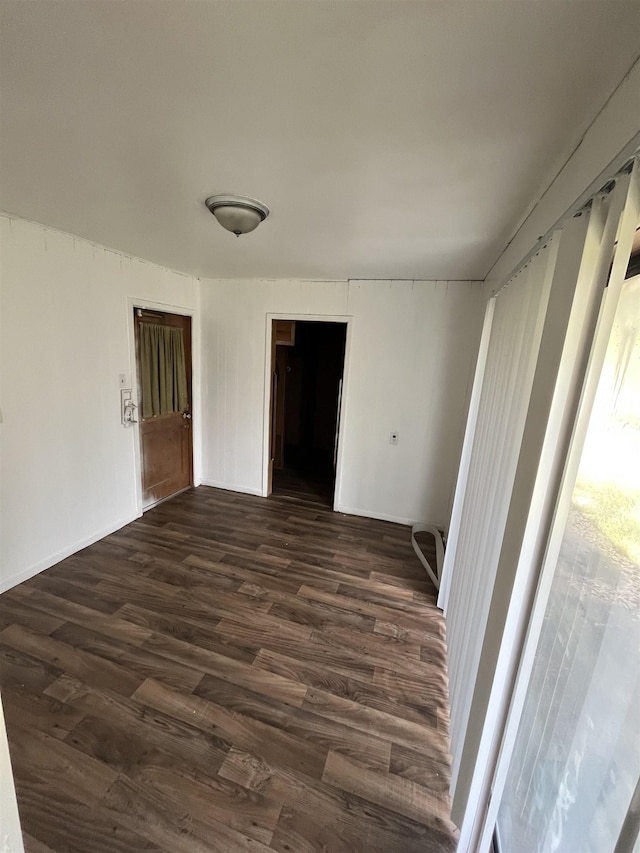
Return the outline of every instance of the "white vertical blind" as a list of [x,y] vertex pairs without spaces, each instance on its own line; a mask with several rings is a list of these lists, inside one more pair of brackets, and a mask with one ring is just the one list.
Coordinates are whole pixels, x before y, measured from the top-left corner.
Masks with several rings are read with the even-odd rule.
[[[502,741],[499,758],[491,782],[491,798],[474,804],[482,825],[482,835],[478,846],[473,846],[475,839],[461,849],[488,849],[512,756],[521,717],[528,701],[527,697],[539,637],[543,626],[547,602],[565,531],[565,523],[570,511],[571,499],[603,366],[629,259],[634,234],[640,222],[640,161],[636,160],[632,173],[617,176],[599,246],[592,245],[591,257],[586,250],[582,264],[592,271],[594,289],[587,281],[577,288],[574,309],[577,330],[581,329],[580,315],[592,289],[596,308],[600,307],[596,330],[582,341],[576,340],[569,333],[560,371],[561,380],[554,393],[554,405],[558,414],[566,405],[564,396],[572,397],[573,365],[588,355],[588,365],[578,372],[575,405],[571,407],[572,415],[565,427],[552,416],[550,420],[552,427],[544,438],[549,450],[562,441],[562,430],[571,438],[563,461],[563,484],[554,493],[554,520],[551,529],[544,534],[546,547],[541,569],[530,577],[537,588],[535,603],[527,612],[526,640],[520,658],[517,679],[510,695],[511,705],[506,723],[501,729]],[[632,325],[630,319],[635,309],[628,301],[623,311],[626,333]],[[547,451],[543,450],[539,479],[543,480]],[[629,475],[634,469],[635,455],[629,452]],[[620,634],[617,639],[619,650],[623,648],[624,639]],[[523,603],[515,601],[511,608],[515,613]],[[602,455],[596,450],[599,470],[602,463]],[[524,554],[523,566],[526,571],[527,554]],[[601,300],[605,282],[607,287]]]
[[457,491],[452,515],[459,519],[457,530],[452,532],[443,570],[446,600],[451,716],[451,745],[453,760],[452,784],[455,788],[496,570],[526,416],[551,281],[557,253],[555,236],[514,277],[493,300],[493,317],[467,470],[464,474],[467,486]]
[[[476,365],[464,439],[456,484],[454,500],[448,534],[448,543],[439,588],[438,605],[446,614],[447,610],[453,572],[450,567],[455,563],[456,548],[462,520],[463,500],[467,485],[480,403],[485,372],[495,304],[495,299],[490,299],[486,306],[481,339]],[[447,565],[449,570],[444,569]]]
[[[523,591],[533,589],[521,574],[538,572],[540,559],[538,537],[547,540],[542,516],[557,493],[558,467],[564,465],[565,443],[554,433],[569,428],[566,411],[578,392],[586,364],[585,339],[591,340],[598,302],[609,273],[616,235],[621,238],[629,175],[616,175],[614,192],[609,195],[610,184],[583,213],[582,226],[566,222],[489,303],[472,397],[443,573],[439,603],[446,612],[451,711],[452,791],[457,823],[461,826],[460,851],[486,850],[487,836],[478,847],[479,833],[493,830],[485,818],[498,749],[526,627]],[[505,611],[504,593],[494,589],[499,565],[501,582],[515,585],[516,571],[520,598]],[[524,529],[506,531],[510,510],[516,506]],[[502,558],[506,532],[511,536],[507,556],[514,556],[511,575]],[[484,644],[487,636],[502,638],[500,646]],[[490,677],[488,656],[500,653]],[[480,666],[485,678],[477,693]]]

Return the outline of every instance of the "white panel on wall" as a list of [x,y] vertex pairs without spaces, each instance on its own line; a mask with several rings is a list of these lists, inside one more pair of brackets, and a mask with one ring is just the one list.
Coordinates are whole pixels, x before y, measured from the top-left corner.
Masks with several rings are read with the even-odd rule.
[[0,353],[3,423],[0,427],[1,496],[0,589],[9,587],[138,516],[135,452],[136,431],[124,429],[119,420],[119,375],[125,373],[131,380],[130,299],[191,309],[197,316],[199,282],[192,278],[100,247],[69,235],[22,220],[1,216]]
[[[350,282],[348,308],[354,319],[352,334],[348,411],[343,451],[348,462],[340,497],[344,511],[380,514],[410,523],[425,520],[442,527],[447,526],[449,502],[459,460],[471,379],[479,342],[482,318],[482,291],[476,283],[391,281]],[[398,445],[388,443],[391,431],[399,432]]]
[[[202,312],[206,393],[205,410],[206,433],[203,440],[203,482],[262,495],[267,314],[304,314],[351,318],[342,439],[343,460],[339,510],[406,522],[430,520],[442,525],[447,523],[449,501],[459,457],[468,394],[481,330],[483,291],[477,283],[415,282],[204,281],[202,285]],[[389,445],[389,432],[395,430],[401,435],[397,446]]]

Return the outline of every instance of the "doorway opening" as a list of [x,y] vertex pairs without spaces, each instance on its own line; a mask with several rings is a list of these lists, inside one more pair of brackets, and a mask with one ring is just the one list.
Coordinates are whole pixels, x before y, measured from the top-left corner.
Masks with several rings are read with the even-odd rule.
[[193,483],[191,317],[152,310],[134,308],[134,322],[137,372],[139,395],[139,427],[143,510],[148,509],[160,502],[190,487]]
[[272,325],[269,492],[327,506],[333,506],[336,477],[338,439],[346,340],[346,322],[294,320],[273,320]]

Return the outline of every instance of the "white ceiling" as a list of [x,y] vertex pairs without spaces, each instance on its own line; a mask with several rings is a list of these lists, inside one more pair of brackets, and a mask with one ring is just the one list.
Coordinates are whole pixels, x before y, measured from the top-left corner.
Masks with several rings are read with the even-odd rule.
[[[530,200],[546,186],[634,61],[639,49],[640,5],[636,0],[425,0],[418,2],[371,0],[123,0],[15,0],[1,3],[0,70],[3,90],[1,115],[0,208],[185,272],[209,277],[402,278],[477,279],[485,276]],[[263,200],[273,213],[257,231],[238,239],[221,228],[202,204],[208,195],[223,192],[245,194]]]

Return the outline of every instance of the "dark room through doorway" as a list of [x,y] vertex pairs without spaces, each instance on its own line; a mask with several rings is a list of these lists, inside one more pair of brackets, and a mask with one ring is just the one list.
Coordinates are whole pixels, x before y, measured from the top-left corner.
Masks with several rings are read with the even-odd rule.
[[289,496],[333,507],[336,474],[338,439],[346,338],[346,323],[298,320],[274,320],[272,331],[272,359],[270,467],[271,491],[279,496]]

